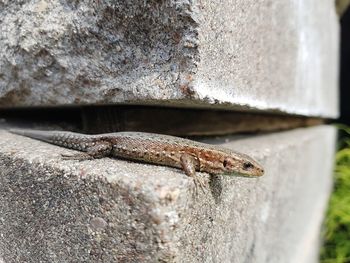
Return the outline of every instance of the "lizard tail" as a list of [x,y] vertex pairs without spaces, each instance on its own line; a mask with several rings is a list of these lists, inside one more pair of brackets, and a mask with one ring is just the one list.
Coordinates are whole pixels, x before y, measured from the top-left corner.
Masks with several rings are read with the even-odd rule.
[[91,143],[95,140],[88,135],[79,134],[71,132],[61,131],[45,131],[41,130],[21,129],[10,129],[9,132],[15,134],[35,139],[49,143],[68,148],[77,150],[84,151],[89,147]]
[[53,136],[51,135],[51,131],[32,130],[30,129],[10,129],[9,132],[15,134],[31,138],[47,142],[51,142]]

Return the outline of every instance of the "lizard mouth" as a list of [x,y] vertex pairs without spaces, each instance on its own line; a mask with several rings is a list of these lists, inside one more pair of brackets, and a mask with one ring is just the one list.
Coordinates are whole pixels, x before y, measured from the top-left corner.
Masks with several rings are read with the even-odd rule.
[[264,169],[262,168],[257,168],[255,169],[250,171],[240,170],[242,171],[228,172],[223,175],[231,176],[242,177],[255,178],[260,177],[264,175]]

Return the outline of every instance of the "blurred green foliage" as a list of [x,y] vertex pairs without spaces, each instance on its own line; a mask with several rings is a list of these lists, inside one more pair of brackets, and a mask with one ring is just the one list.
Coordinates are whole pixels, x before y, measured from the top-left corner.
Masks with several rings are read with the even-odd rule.
[[330,200],[329,206],[325,222],[324,245],[321,252],[321,263],[346,263],[350,262],[350,127],[342,125],[338,125],[340,133],[339,145],[339,149],[336,155],[335,162],[335,179],[334,190]]

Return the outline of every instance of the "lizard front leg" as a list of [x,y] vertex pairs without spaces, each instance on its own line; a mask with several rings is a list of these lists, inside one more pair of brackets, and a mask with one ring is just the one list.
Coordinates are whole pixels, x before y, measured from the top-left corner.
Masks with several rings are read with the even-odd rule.
[[95,145],[88,147],[86,152],[70,155],[62,154],[62,158],[65,160],[77,160],[81,161],[84,160],[88,160],[106,157],[110,155],[112,150],[112,144],[106,141],[101,141],[103,142],[96,142]]
[[180,158],[181,165],[186,175],[187,175],[193,178],[196,188],[197,190],[198,186],[202,189],[203,193],[205,188],[206,188],[206,184],[203,178],[197,175],[195,169],[198,162],[198,161],[194,156],[184,153],[186,154],[182,154]]

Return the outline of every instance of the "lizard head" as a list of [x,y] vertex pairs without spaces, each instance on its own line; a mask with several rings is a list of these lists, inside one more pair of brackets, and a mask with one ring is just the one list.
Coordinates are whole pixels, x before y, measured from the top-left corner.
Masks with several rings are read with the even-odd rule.
[[227,175],[239,175],[249,177],[258,177],[263,175],[264,174],[264,170],[262,166],[257,162],[250,157],[246,155],[240,154],[236,154],[234,155],[229,155],[225,156],[222,162],[222,165],[224,170],[224,174]]

